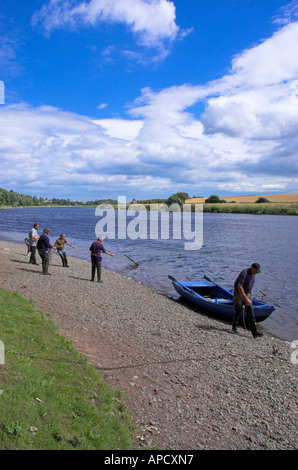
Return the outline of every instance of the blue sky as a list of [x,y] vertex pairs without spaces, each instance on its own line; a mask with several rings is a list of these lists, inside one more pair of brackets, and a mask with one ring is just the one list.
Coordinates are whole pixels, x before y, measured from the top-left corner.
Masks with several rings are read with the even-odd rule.
[[297,192],[298,106],[298,7],[296,1],[274,0],[53,0],[2,0],[0,14],[1,35],[0,44],[1,71],[0,77],[5,87],[5,101],[0,106],[0,186],[24,193],[46,197],[64,197],[81,200],[127,196],[128,201],[133,198],[166,197],[177,191],[186,191],[192,196],[259,194]]

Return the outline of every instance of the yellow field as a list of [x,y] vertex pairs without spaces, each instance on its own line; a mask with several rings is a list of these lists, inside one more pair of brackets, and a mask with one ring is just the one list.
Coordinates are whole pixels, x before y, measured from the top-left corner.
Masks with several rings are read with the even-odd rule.
[[[260,197],[264,197],[271,202],[276,203],[298,203],[298,193],[290,193],[288,194],[280,194],[260,195],[238,196],[232,196],[228,197],[224,196],[219,198],[229,202],[234,201],[238,203],[253,203],[257,201]],[[208,197],[204,198],[192,198],[185,201],[187,203],[204,203]]]

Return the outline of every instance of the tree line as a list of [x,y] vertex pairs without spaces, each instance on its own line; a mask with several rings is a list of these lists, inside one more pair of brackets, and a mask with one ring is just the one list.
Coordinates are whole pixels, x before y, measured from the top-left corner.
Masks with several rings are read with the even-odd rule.
[[59,205],[75,205],[82,204],[77,201],[72,201],[69,199],[64,199],[54,198],[50,199],[41,197],[33,196],[16,192],[12,190],[7,190],[3,188],[0,188],[0,206],[24,207],[33,206]]
[[103,204],[101,203],[117,204],[117,201],[112,199],[100,199],[92,200],[84,202],[80,201],[74,201],[69,199],[61,198],[55,198],[50,199],[41,197],[33,196],[19,193],[12,190],[7,190],[3,188],[0,188],[0,206],[20,207],[37,206],[74,206],[83,205],[89,206]]
[[19,207],[22,206],[38,206],[43,205],[45,200],[41,197],[39,198],[36,196],[27,195],[18,193],[12,190],[7,190],[3,188],[0,188],[0,205],[7,206]]
[[[28,195],[19,193],[12,190],[7,190],[3,188],[0,188],[0,206],[22,207],[27,206],[79,206],[97,206],[103,203],[107,203],[113,205],[117,205],[117,201],[112,199],[97,199],[84,202],[80,201],[73,201],[69,199],[61,198],[54,198],[50,199],[46,198]],[[144,204],[164,203],[170,206],[173,204],[179,204],[181,207],[189,197],[188,193],[182,192],[174,193],[167,199],[150,199],[136,202]],[[207,200],[206,198],[205,203],[222,203],[227,202],[223,199],[221,199],[216,195],[211,195]],[[257,203],[271,202],[261,196],[256,202]]]

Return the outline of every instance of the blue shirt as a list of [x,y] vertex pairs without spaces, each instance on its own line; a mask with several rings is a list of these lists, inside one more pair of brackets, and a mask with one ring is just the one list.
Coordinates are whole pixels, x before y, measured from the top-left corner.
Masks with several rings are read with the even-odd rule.
[[234,284],[234,288],[238,290],[238,287],[241,286],[246,294],[248,294],[252,289],[255,282],[255,274],[252,274],[251,270],[249,267],[248,269],[244,269],[238,276]]

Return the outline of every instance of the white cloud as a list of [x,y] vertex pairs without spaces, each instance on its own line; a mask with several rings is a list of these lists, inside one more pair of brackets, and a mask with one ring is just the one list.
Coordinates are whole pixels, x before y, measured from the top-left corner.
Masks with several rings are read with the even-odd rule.
[[108,105],[107,103],[100,103],[97,107],[97,109],[101,110],[106,108]]
[[119,119],[113,118],[115,119],[108,119],[94,120],[93,122],[98,125],[102,127],[110,137],[120,139],[128,140],[132,140],[136,139],[141,130],[143,126],[143,121],[139,120],[129,120]]
[[[180,189],[204,193],[220,191],[232,191],[256,193],[268,190],[290,192],[297,191],[298,133],[298,56],[296,52],[298,22],[285,26],[269,39],[237,56],[232,63],[230,73],[220,79],[201,86],[186,85],[170,87],[157,92],[146,87],[128,110],[130,119],[108,119],[92,121],[88,118],[50,107],[33,108],[26,105],[0,107],[0,124],[2,132],[1,147],[2,170],[0,180],[1,185],[13,187],[13,183],[42,187],[60,186],[62,192],[68,187],[79,186],[108,193],[111,188],[124,194],[131,189],[136,193],[157,191],[161,194],[175,192]],[[206,108],[200,120],[190,113],[191,107],[200,101],[206,103]]]
[[297,76],[297,66],[298,60],[296,52],[298,39],[298,22],[287,24],[284,28],[279,30],[270,38],[253,48],[246,50],[240,54],[233,60],[231,82],[234,86],[241,85],[241,86],[253,84],[253,86],[266,86],[279,83],[285,80],[291,80]]
[[155,47],[161,44],[165,40],[174,40],[178,33],[179,29],[175,22],[175,8],[174,3],[168,0],[91,0],[83,2],[71,2],[67,0],[50,0],[48,4],[44,5],[40,10],[35,13],[32,19],[32,24],[35,26],[41,25],[46,35],[49,35],[54,29],[67,27],[76,28],[83,26],[96,26],[102,22],[111,23],[121,23],[126,24],[139,39],[143,45],[150,47]]
[[297,0],[291,0],[282,7],[280,8],[278,13],[275,17],[273,22],[277,24],[278,25],[284,25],[298,20],[298,5]]
[[[21,42],[20,35],[19,31],[15,28],[7,33],[3,32],[0,37],[0,52],[1,74],[1,79],[4,80],[9,79],[12,77],[17,77],[21,75],[23,71],[22,64],[17,59],[17,54],[20,47]],[[0,21],[1,30],[5,30],[3,26]]]
[[208,106],[202,118],[206,133],[216,133],[221,132],[233,136],[254,139],[270,139],[291,137],[297,135],[298,127],[298,111],[297,102],[291,99],[292,91],[291,86],[291,82],[275,85],[271,85],[267,87],[256,88],[245,91],[236,91],[231,95],[212,98],[208,101]]

